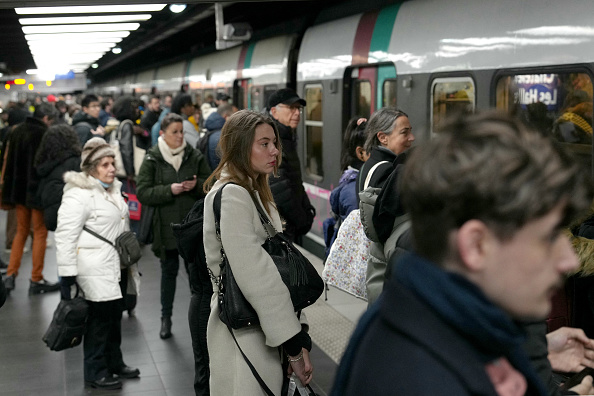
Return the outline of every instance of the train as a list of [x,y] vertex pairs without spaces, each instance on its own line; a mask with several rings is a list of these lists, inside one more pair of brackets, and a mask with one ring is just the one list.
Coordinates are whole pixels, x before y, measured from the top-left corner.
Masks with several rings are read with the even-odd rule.
[[173,92],[185,83],[197,101],[217,92],[227,92],[237,107],[262,110],[272,92],[283,87],[293,87],[307,102],[297,133],[304,185],[317,214],[313,227],[306,239],[306,248],[321,255],[324,250],[322,223],[330,214],[328,199],[341,174],[340,155],[343,133],[349,119],[354,116],[366,117],[383,106],[397,106],[409,115],[417,145],[439,133],[439,125],[450,115],[459,111],[494,108],[514,112],[546,133],[552,133],[592,174],[592,107],[594,68],[594,3],[588,0],[572,0],[563,4],[546,0],[500,0],[495,2],[468,0],[410,0],[386,5],[382,7],[333,20],[315,22],[301,32],[283,34],[250,41],[234,48],[214,52],[156,68],[133,73],[94,85],[92,91],[103,94]]

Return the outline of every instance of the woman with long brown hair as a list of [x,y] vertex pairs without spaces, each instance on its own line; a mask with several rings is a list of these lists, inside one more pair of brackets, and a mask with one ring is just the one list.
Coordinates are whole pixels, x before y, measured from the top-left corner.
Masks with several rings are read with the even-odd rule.
[[[229,117],[222,130],[218,148],[221,160],[218,166],[204,184],[206,195],[204,210],[204,245],[209,268],[215,277],[220,274],[221,252],[223,248],[236,281],[244,296],[257,313],[260,324],[232,331],[237,342],[266,384],[275,395],[280,395],[284,377],[294,372],[304,385],[311,381],[313,369],[309,356],[311,342],[303,314],[300,321],[294,310],[288,289],[283,282],[271,257],[261,246],[268,236],[260,220],[256,203],[264,209],[275,229],[282,229],[281,221],[268,184],[269,175],[277,173],[282,151],[279,135],[271,119],[254,111],[242,110]],[[249,368],[226,326],[219,318],[219,310],[216,292],[211,301],[211,310],[207,333],[211,373],[210,384],[211,395],[254,395],[265,394]],[[231,182],[222,193],[220,212],[220,239],[216,236],[213,203],[216,192],[224,185]],[[283,372],[283,361],[289,362],[287,372]]]

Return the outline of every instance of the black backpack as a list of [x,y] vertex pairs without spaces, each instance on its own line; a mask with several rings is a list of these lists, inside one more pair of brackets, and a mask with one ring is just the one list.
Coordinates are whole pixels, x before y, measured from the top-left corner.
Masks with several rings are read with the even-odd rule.
[[208,148],[209,140],[210,136],[215,132],[218,130],[207,130],[207,131],[199,140],[196,146],[197,149],[202,153],[209,164],[210,164],[208,156],[209,156],[208,152],[209,152]]

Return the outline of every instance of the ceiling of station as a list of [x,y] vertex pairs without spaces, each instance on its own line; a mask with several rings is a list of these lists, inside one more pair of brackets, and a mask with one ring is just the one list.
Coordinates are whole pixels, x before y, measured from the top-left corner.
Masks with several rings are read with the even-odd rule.
[[[141,22],[137,30],[133,31],[117,45],[123,50],[119,55],[109,51],[96,61],[98,68],[87,68],[87,74],[93,81],[101,81],[131,71],[138,71],[192,56],[214,49],[216,38],[214,2],[190,1],[184,11],[178,14],[171,13],[168,6],[159,11],[151,13],[151,19]],[[232,2],[223,2],[224,23],[248,22],[253,29],[255,38],[263,34],[277,34],[297,32],[312,24],[322,10],[334,7],[333,16],[342,13],[351,13],[377,4],[388,3],[390,0],[368,0],[364,3],[358,0],[276,0],[272,1],[240,0]],[[80,0],[42,1],[23,1],[19,2],[0,0],[0,40],[4,43],[0,47],[0,73],[9,74],[19,74],[36,67],[19,20],[24,15],[17,15],[13,7],[33,6],[37,7],[74,5],[72,6],[90,5]],[[117,4],[153,4],[162,3],[157,0],[102,0],[92,5]],[[56,16],[63,17],[70,15],[64,14]],[[71,44],[64,42],[65,47]]]

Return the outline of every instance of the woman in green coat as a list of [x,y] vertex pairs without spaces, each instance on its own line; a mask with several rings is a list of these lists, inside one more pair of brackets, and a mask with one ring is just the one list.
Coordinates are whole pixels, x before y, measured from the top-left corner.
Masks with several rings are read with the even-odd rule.
[[161,279],[161,298],[162,312],[160,338],[165,339],[171,337],[171,318],[176,285],[176,279],[179,267],[179,256],[175,239],[170,226],[171,223],[180,223],[192,207],[194,203],[204,195],[201,187],[203,183],[210,174],[210,169],[205,158],[200,152],[186,143],[183,136],[183,119],[179,115],[170,113],[163,119],[158,143],[149,150],[142,164],[137,180],[137,196],[141,203],[155,208],[153,220],[153,238],[152,251],[160,258],[162,274]]

